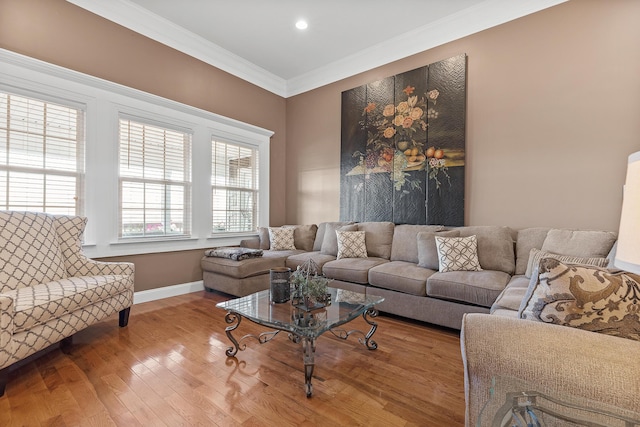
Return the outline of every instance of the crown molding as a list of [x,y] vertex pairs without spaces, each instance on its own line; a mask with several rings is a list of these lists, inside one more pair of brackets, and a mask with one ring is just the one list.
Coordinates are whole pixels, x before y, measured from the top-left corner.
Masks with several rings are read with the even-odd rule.
[[340,80],[487,29],[565,2],[569,0],[489,0],[398,36],[349,56],[306,73],[286,80],[171,22],[127,0],[98,1],[94,0],[65,0],[71,3],[157,41],[180,51],[282,97],[290,97]]

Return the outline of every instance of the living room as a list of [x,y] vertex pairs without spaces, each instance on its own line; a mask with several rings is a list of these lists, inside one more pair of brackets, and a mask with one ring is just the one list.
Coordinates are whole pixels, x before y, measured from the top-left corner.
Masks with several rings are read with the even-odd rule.
[[[334,82],[291,96],[281,96],[65,1],[3,0],[0,4],[0,48],[15,53],[167,99],[273,132],[269,144],[269,169],[268,225],[313,224],[339,220],[341,93],[358,86],[463,53],[467,55],[467,83],[465,225],[500,225],[514,228],[544,227],[618,231],[628,155],[639,150],[640,112],[638,72],[640,68],[640,56],[638,52],[640,4],[633,0],[571,0]],[[135,290],[138,303],[170,295],[173,289],[197,289],[202,280],[201,260],[204,247],[124,253],[120,244],[119,252],[94,252],[99,260],[135,263]],[[207,241],[209,247],[239,243],[239,239]],[[170,305],[171,298],[157,301],[162,306]],[[137,317],[133,307],[131,328]]]

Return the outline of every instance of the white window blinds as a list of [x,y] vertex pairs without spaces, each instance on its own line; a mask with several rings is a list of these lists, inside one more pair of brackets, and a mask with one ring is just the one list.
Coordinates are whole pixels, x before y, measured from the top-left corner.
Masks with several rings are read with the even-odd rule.
[[212,141],[212,208],[213,216],[212,233],[255,231],[257,226],[258,210],[258,149],[224,142]]
[[121,117],[119,142],[120,160],[120,237],[156,237],[190,235],[191,201],[191,135],[186,133]]
[[81,198],[83,191],[84,165],[84,110],[23,96],[0,92],[0,209],[9,210],[25,210],[45,212],[53,214],[80,215],[84,212]]

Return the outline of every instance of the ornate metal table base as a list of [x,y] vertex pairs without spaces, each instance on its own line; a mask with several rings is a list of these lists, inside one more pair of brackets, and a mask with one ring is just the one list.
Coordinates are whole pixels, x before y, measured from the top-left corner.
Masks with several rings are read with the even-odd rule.
[[[237,329],[243,317],[239,314],[229,311],[225,317],[225,322],[230,325],[224,330],[232,344],[224,353],[229,357],[235,357],[237,352],[246,348],[246,344],[242,343],[246,338],[252,338],[257,340],[261,344],[271,341],[276,336],[285,329],[280,329],[264,332],[258,335],[251,334],[247,334],[238,340],[233,336],[232,332]],[[302,341],[306,396],[311,397],[313,392],[312,379],[315,363],[316,336],[299,336],[292,333],[288,333],[289,339],[295,343]],[[371,339],[377,328],[377,323],[370,319],[377,317],[378,311],[371,307],[362,313],[362,317],[371,327],[369,331],[366,335],[360,330],[329,329],[331,333],[338,338],[345,340],[354,333],[364,336],[357,340],[371,350],[377,349],[377,343]]]

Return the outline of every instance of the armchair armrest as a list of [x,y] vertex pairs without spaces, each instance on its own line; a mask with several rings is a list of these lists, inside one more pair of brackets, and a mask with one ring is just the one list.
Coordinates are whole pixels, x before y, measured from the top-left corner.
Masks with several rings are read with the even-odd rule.
[[12,349],[10,345],[13,333],[14,305],[13,299],[7,296],[0,294],[0,369],[9,364],[9,360],[14,361],[12,357],[13,357]]
[[640,414],[640,383],[637,376],[640,371],[640,342],[572,328],[513,318],[482,314],[468,314],[463,317],[461,336],[461,347],[464,365],[466,412],[466,426],[474,426],[484,405],[490,397],[490,389],[493,377],[517,378],[536,385],[538,391],[557,396],[573,396],[601,403],[606,407],[623,411],[631,411],[636,414]]

